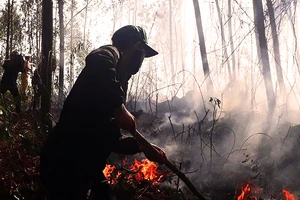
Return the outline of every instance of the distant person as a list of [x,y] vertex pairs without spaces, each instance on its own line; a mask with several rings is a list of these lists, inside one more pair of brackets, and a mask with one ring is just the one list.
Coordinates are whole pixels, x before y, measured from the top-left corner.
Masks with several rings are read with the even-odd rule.
[[40,63],[34,71],[33,74],[31,81],[32,86],[33,90],[33,103],[32,107],[33,111],[34,111],[40,108],[41,91],[42,83],[41,75],[42,63]]
[[[116,31],[112,37],[112,41],[113,45],[106,45],[92,51],[86,58],[86,64],[75,83],[64,103],[59,120],[42,149],[41,158],[41,169],[40,174],[42,182],[51,199],[79,200],[83,200],[87,199],[87,192],[91,189],[91,198],[97,200],[114,200],[115,197],[102,171],[106,165],[106,160],[112,152],[123,154],[135,154],[143,151],[148,159],[162,163],[165,158],[164,152],[154,145],[157,151],[155,155],[145,147],[140,145],[135,138],[135,118],[124,106],[126,96],[128,81],[132,75],[136,74],[139,70],[145,57],[151,57],[159,54],[147,44],[147,39],[145,30],[141,27],[128,25]],[[129,131],[134,137],[125,137],[121,135],[120,128]]]
[[[40,107],[41,97],[42,93],[41,92],[43,84],[42,83],[42,73],[43,63],[41,62],[33,72],[32,80],[31,80],[33,91],[33,111],[39,109]],[[53,73],[55,71],[57,66],[56,59],[53,57],[52,56],[51,63],[51,69]]]
[[10,55],[9,59],[5,60],[3,65],[4,71],[1,81],[0,86],[0,91],[2,95],[7,91],[10,91],[14,99],[15,107],[15,111],[18,113],[22,112],[21,111],[21,101],[17,85],[17,80],[19,72],[23,72],[24,70],[24,60],[22,55],[17,51],[13,51]]
[[26,96],[26,92],[28,85],[28,76],[30,75],[30,71],[32,74],[31,67],[30,58],[32,58],[29,55],[25,56],[25,58],[24,70],[21,74],[21,94],[24,99]]

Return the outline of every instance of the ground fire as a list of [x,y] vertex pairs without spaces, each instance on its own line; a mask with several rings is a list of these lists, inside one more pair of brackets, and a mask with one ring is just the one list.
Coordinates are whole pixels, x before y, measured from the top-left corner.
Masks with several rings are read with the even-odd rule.
[[[133,164],[128,166],[129,171],[130,169],[130,173],[127,173],[126,177],[123,177],[124,180],[125,178],[128,182],[129,181],[133,179],[140,181],[144,180],[151,181],[155,184],[161,181],[163,177],[169,174],[158,170],[157,164],[146,159],[139,161],[135,159]],[[117,169],[116,166],[107,164],[105,170],[104,168],[103,172],[110,184],[114,184],[118,182],[118,178],[120,178],[121,174],[121,169]],[[124,160],[123,163],[125,163]]]
[[241,189],[240,188],[240,193],[238,195],[235,199],[238,200],[258,200],[258,198],[256,197],[259,192],[259,188],[255,187],[252,182],[249,182],[243,185],[245,185],[244,187],[240,187]]
[[[237,200],[257,200],[262,199],[260,196],[260,192],[263,190],[256,186],[251,182],[248,183],[244,184],[245,185],[244,187],[240,187],[239,191],[237,191],[238,193],[235,197],[234,199]],[[283,188],[282,193],[281,197],[280,195],[280,200],[297,200],[294,195],[290,193],[291,192]],[[278,199],[276,198],[271,198],[274,199]]]
[[284,200],[296,200],[294,195],[293,195],[287,190],[283,189],[282,192],[284,194],[285,198]]

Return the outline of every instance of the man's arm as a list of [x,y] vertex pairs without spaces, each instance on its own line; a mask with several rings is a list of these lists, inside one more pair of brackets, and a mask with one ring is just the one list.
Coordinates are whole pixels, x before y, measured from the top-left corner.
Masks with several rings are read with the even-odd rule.
[[148,142],[136,129],[135,119],[133,115],[128,111],[124,105],[123,103],[121,106],[116,109],[115,114],[115,118],[117,125],[121,128],[130,132],[131,134],[136,140],[140,147],[139,151],[142,151],[149,160],[157,162],[161,164],[165,162],[166,156],[163,150],[162,150],[158,147]]
[[2,66],[4,70],[6,70],[9,64],[9,60],[5,60]]
[[121,104],[115,111],[115,118],[116,122],[120,128],[128,131],[134,136],[135,131],[136,129],[136,125],[134,116],[127,110],[124,104]]

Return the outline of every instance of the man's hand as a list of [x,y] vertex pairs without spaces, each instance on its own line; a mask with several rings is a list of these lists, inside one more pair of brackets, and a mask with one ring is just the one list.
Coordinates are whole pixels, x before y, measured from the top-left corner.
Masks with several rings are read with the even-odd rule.
[[157,162],[160,164],[165,164],[166,158],[167,160],[165,152],[157,146],[153,144],[151,144],[152,146],[153,147],[149,146],[145,146],[141,145],[141,147],[140,147],[142,151],[143,151],[145,155],[150,161]]
[[128,111],[124,105],[123,103],[119,108],[116,109],[115,114],[115,119],[117,124],[120,128],[128,131],[132,134],[134,134],[136,129],[135,119],[133,115]]

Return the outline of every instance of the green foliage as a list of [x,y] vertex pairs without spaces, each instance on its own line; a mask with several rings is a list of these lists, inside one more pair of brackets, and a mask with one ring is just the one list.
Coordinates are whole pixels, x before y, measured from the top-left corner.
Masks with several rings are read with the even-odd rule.
[[[21,13],[19,13],[17,7],[15,6],[13,6],[11,15],[10,19],[12,20],[11,25],[12,25],[11,30],[12,28],[12,43],[11,50],[16,49],[22,49],[22,47],[21,45],[24,38],[21,21],[22,21]],[[4,9],[1,10],[0,19],[0,28],[1,42],[6,42],[6,38],[7,24],[8,15],[7,4],[6,4]]]
[[0,162],[1,168],[0,175],[2,179],[0,182],[0,199],[42,199],[42,187],[40,183],[38,174],[39,168],[39,159],[40,149],[46,135],[41,135],[39,129],[36,125],[38,121],[32,111],[24,111],[28,109],[27,105],[31,104],[27,101],[23,102],[23,112],[19,114],[14,113],[14,108],[11,94],[8,91],[0,100]]

